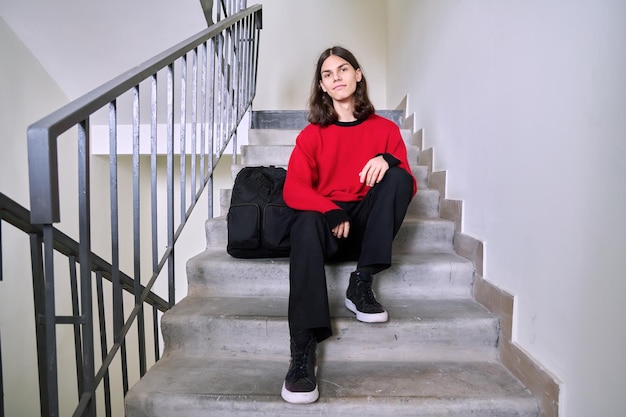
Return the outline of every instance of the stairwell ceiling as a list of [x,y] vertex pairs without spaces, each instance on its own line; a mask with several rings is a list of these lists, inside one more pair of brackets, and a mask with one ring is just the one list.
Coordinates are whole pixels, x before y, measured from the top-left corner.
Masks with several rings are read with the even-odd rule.
[[102,84],[205,28],[206,23],[199,0],[99,0],[0,0],[0,15],[72,101]]

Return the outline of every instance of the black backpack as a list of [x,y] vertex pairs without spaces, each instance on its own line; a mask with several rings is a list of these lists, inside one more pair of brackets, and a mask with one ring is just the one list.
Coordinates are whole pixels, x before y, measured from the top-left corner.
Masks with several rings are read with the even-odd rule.
[[245,167],[237,174],[232,191],[230,207],[227,216],[227,224],[228,236],[227,251],[231,256],[239,258],[254,258],[287,257],[290,251],[290,229],[294,210],[285,205],[282,194],[286,173],[286,169],[272,166]]

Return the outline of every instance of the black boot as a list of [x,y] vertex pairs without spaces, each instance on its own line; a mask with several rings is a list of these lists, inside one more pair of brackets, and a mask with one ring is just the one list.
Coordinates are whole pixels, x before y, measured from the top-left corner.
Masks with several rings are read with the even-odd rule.
[[315,337],[309,330],[296,333],[291,339],[291,362],[281,391],[281,395],[284,400],[290,403],[311,403],[316,401],[319,397],[319,393],[316,381],[316,355],[317,341]]
[[373,278],[371,274],[361,271],[356,271],[351,274],[348,288],[346,292],[345,306],[356,315],[357,320],[368,323],[385,322],[388,320],[388,314],[380,303],[376,299],[372,287]]

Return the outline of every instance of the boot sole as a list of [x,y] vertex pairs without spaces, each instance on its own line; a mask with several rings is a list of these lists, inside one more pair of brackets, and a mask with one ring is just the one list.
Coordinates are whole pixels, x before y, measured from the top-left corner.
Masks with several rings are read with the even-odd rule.
[[[319,392],[317,383],[313,391],[307,392],[292,392],[287,389],[284,381],[283,383],[281,391],[281,396],[283,400],[289,403],[296,404],[307,404],[315,402],[319,397]],[[318,367],[317,364],[314,369],[315,376],[317,375]]]
[[357,320],[368,323],[379,323],[388,321],[388,312],[384,311],[380,313],[365,313],[361,312],[357,309],[355,304],[350,300],[347,297],[344,302],[347,309],[356,314]]
[[319,397],[319,393],[317,385],[313,391],[307,392],[292,392],[286,389],[284,382],[281,391],[281,396],[286,402],[294,404],[306,404],[315,402]]

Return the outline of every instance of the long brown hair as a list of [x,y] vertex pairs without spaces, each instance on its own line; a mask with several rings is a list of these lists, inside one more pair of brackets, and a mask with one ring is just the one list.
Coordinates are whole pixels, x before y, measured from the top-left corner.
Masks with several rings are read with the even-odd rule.
[[[334,109],[332,98],[326,93],[322,89],[320,85],[321,79],[321,70],[323,63],[329,56],[334,55],[346,60],[355,70],[360,69],[360,65],[352,53],[343,47],[335,46],[325,50],[319,57],[313,81],[309,103],[309,110],[308,121],[313,124],[327,126],[338,121],[338,116]],[[354,116],[358,121],[366,118],[376,111],[368,96],[367,83],[364,75],[362,75],[361,81],[357,83],[356,90],[354,94]]]

